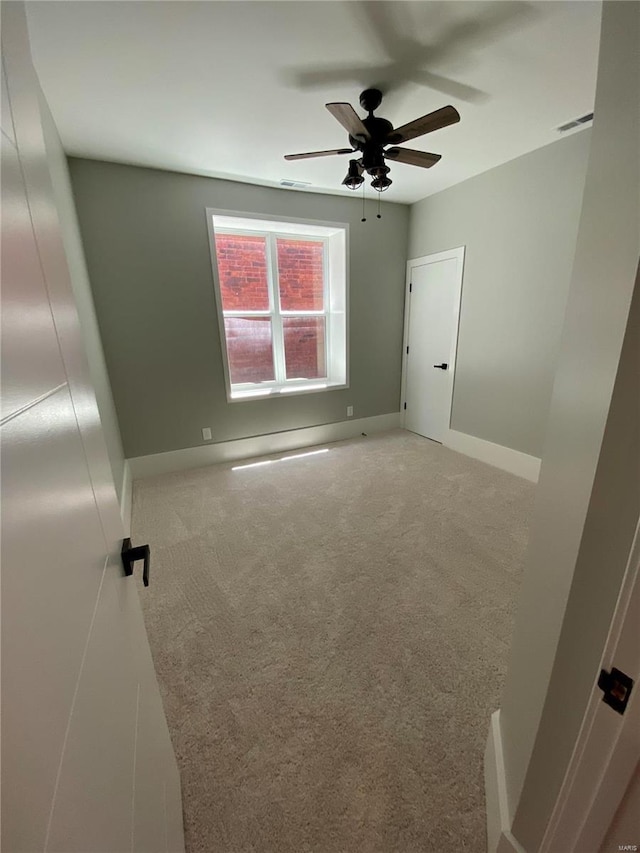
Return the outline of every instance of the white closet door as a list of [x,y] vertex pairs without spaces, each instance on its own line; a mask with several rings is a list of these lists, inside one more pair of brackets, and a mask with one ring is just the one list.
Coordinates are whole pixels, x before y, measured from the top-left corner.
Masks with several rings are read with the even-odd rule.
[[446,438],[450,423],[462,280],[463,249],[456,249],[409,262],[410,291],[408,295],[408,331],[406,335],[404,406],[404,427],[440,443]]

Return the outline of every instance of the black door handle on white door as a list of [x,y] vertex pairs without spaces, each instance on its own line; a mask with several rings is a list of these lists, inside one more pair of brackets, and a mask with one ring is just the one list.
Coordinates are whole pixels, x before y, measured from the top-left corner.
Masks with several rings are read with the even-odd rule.
[[443,370],[447,370],[448,368],[448,364],[446,363],[440,363],[442,364],[433,365],[434,368],[442,369]]
[[149,584],[150,562],[150,550],[149,545],[131,547],[131,539],[127,538],[123,540],[121,552],[121,557],[125,574],[127,577],[133,574],[133,563],[139,560],[144,560],[143,571],[143,583],[146,588]]

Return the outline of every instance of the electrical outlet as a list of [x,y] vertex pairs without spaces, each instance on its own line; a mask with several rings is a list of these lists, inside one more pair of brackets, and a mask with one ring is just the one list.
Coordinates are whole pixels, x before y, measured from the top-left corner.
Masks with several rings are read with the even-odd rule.
[[348,406],[347,409],[347,417],[352,417],[353,415],[353,406]]
[[212,440],[212,433],[211,428],[207,427],[206,427],[202,429],[202,434],[203,440]]

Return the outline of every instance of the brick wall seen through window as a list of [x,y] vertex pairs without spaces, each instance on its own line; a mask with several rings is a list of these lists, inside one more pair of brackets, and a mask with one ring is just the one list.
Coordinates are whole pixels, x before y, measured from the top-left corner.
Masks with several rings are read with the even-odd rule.
[[[221,297],[225,323],[231,384],[267,382],[275,379],[273,340],[273,322],[271,318],[228,316],[227,312],[270,312],[267,238],[263,236],[220,233],[215,238]],[[273,299],[278,299],[281,312],[324,312],[324,242],[278,237],[275,242],[277,257],[277,279]],[[287,313],[281,317],[286,379],[317,379],[326,377],[326,361],[325,348],[326,326],[324,316],[292,316]]]

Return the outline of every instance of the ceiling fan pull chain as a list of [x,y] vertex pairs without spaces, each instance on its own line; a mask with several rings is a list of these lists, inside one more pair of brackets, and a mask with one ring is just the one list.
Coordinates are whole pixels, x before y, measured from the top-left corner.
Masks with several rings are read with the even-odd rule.
[[382,219],[380,209],[381,211],[381,195],[382,194],[378,193],[378,206],[377,219]]
[[363,188],[362,209],[362,217],[361,222],[366,222],[365,211],[365,184],[363,183],[362,189]]

